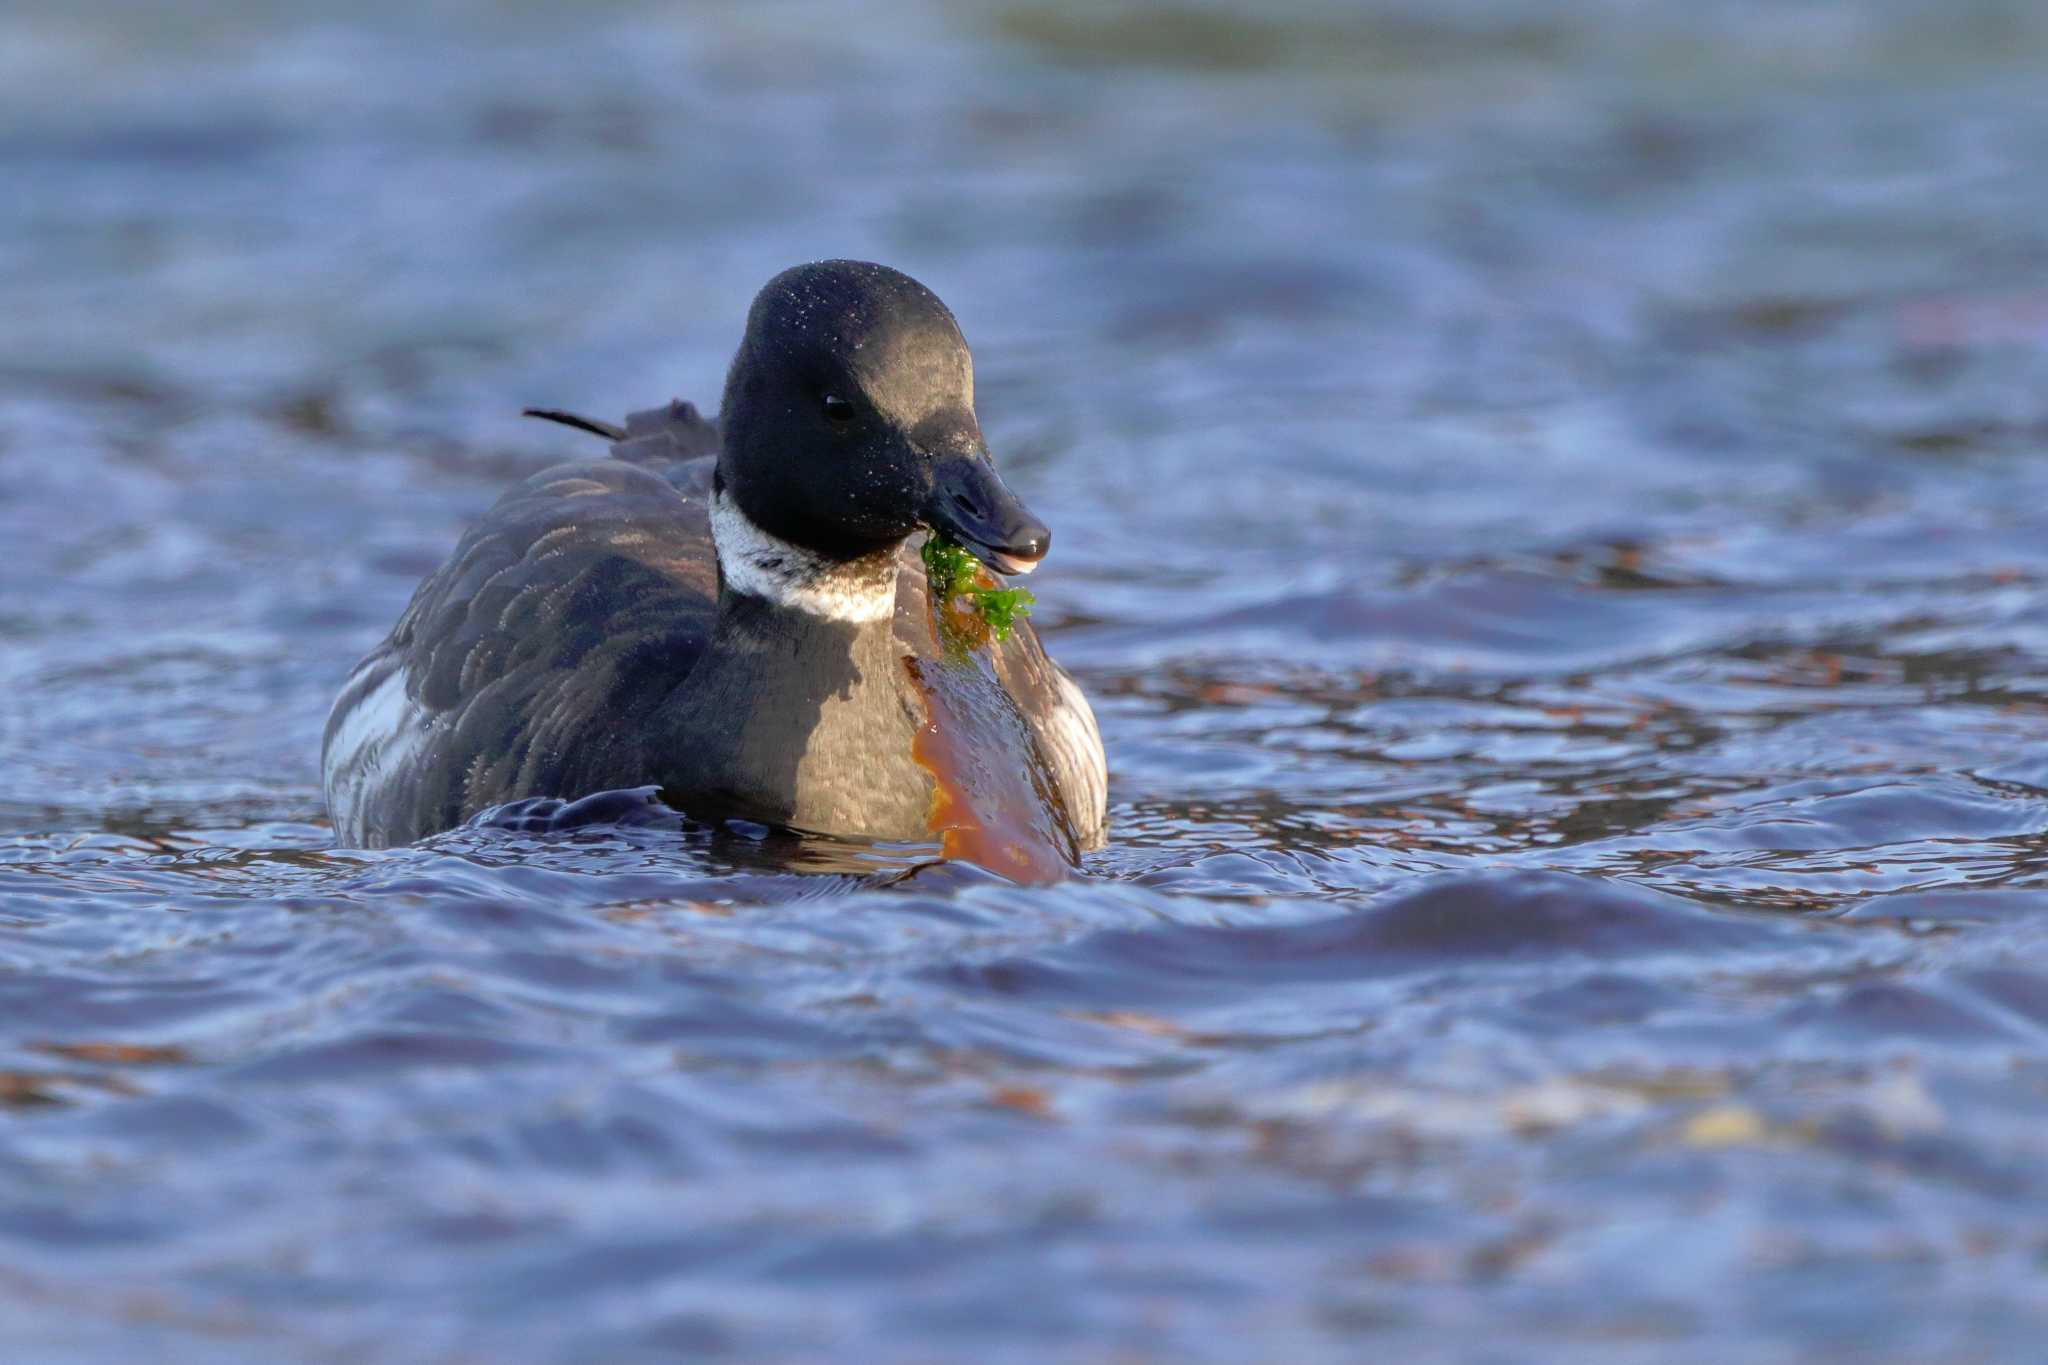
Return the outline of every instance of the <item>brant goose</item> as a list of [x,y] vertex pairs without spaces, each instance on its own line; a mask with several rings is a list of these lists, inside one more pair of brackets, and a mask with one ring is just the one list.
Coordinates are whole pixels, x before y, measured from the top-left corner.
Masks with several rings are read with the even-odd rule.
[[995,473],[973,407],[971,356],[951,313],[932,292],[899,271],[866,262],[828,261],[786,270],[755,298],[714,427],[685,402],[631,416],[624,427],[549,410],[529,410],[610,439],[610,457],[553,466],[508,492],[421,586],[388,638],[355,668],[333,709],[323,739],[324,787],[338,838],[356,847],[408,843],[510,801],[658,786],[662,800],[699,820],[740,819],[830,836],[940,842],[944,851],[1020,876],[1052,875],[1103,838],[1106,762],[1089,703],[1022,621],[1000,639],[960,603],[933,603],[910,535],[925,527],[963,545],[996,574],[1027,573],[1045,553],[1051,535]]

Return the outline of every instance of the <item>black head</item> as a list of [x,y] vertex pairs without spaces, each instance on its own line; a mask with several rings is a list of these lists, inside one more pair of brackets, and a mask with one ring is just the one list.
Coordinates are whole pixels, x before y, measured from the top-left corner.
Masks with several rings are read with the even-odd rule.
[[1051,534],[1002,483],[991,465],[974,410],[971,355],[948,308],[925,287],[901,272],[871,263],[837,260],[794,267],[771,280],[755,299],[723,396],[720,489],[762,531],[831,559],[848,560],[895,545],[921,525],[943,530],[999,569],[1027,568],[1044,554]]

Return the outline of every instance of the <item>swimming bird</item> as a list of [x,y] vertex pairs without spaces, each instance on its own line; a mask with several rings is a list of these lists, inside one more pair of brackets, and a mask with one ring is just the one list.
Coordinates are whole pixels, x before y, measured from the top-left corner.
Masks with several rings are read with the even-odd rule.
[[1031,870],[1033,841],[1067,859],[1102,840],[1107,764],[1088,701],[1023,621],[1002,641],[951,629],[909,541],[921,528],[945,535],[979,559],[990,587],[1037,566],[1051,534],[995,472],[975,413],[971,354],[948,307],[909,275],[874,263],[835,260],[794,267],[771,280],[753,301],[715,424],[681,401],[630,416],[623,427],[550,409],[528,410],[609,439],[609,455],[553,466],[508,491],[420,587],[389,636],[351,672],[325,727],[322,774],[336,836],[348,846],[396,846],[451,827],[504,802],[654,786],[665,803],[706,822],[736,819],[831,836],[946,843],[948,851]]

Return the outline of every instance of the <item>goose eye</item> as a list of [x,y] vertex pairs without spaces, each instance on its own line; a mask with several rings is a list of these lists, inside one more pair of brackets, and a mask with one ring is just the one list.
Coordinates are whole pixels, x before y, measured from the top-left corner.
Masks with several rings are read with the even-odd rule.
[[833,394],[826,394],[822,400],[823,411],[828,420],[836,424],[844,424],[853,421],[854,409],[852,402]]

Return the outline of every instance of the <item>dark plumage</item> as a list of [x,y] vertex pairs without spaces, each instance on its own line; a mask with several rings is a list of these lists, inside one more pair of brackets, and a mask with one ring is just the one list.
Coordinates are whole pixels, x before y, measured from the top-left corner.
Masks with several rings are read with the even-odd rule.
[[960,821],[1017,820],[1066,856],[1101,839],[1104,810],[1102,751],[1085,700],[1028,628],[965,659],[940,648],[910,534],[937,525],[995,568],[1029,571],[1050,538],[989,465],[972,405],[971,359],[949,312],[909,276],[866,263],[826,262],[783,273],[756,298],[715,427],[685,403],[634,415],[625,427],[543,412],[613,440],[611,458],[557,465],[508,492],[419,590],[390,636],[356,668],[329,718],[323,756],[330,809],[342,841],[373,846],[415,840],[505,801],[659,784],[669,802],[697,818],[741,817],[820,833],[892,839],[952,838]]

